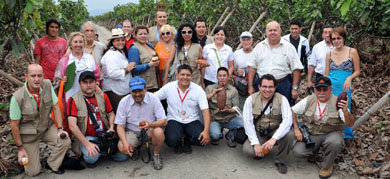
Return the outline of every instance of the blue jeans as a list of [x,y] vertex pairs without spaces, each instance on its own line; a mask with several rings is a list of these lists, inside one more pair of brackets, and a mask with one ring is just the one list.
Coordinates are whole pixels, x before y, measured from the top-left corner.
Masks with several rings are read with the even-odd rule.
[[198,120],[192,122],[187,124],[180,123],[174,120],[169,120],[164,132],[165,136],[165,143],[170,147],[177,147],[177,146],[182,144],[182,138],[184,133],[185,135],[185,141],[189,142],[193,145],[196,145],[201,146],[200,141],[202,140],[198,140],[198,138],[201,132],[203,132],[204,128],[203,124]]
[[[97,161],[101,156],[101,154],[99,152],[95,157],[91,156],[87,156],[88,153],[87,150],[83,144],[81,146],[81,151],[83,155],[83,158],[86,163],[93,164],[97,162]],[[129,155],[123,154],[118,151],[119,152],[117,152],[111,156],[113,160],[119,162],[127,160],[130,157],[128,156]],[[91,136],[86,136],[86,139],[90,141],[94,141],[97,142],[99,138]]]
[[287,79],[280,82],[276,84],[276,92],[280,93],[281,94],[286,97],[289,102],[290,106],[294,105],[295,101],[296,100],[292,99],[291,93],[292,87],[292,78],[290,74],[289,77]]
[[222,137],[222,128],[226,128],[229,129],[228,133],[226,134],[227,138],[233,138],[236,130],[243,127],[244,126],[243,121],[243,119],[239,117],[234,117],[234,118],[229,121],[230,122],[223,123],[215,121],[211,121],[210,126],[210,135],[211,139],[216,140],[217,140]]

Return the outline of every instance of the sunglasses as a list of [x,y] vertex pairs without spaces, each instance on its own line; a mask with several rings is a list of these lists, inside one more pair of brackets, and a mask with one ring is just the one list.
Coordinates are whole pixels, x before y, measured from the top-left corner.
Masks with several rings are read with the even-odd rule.
[[328,91],[328,87],[319,87],[315,89],[319,92],[327,92]]
[[183,30],[181,32],[183,35],[188,34],[190,35],[194,32],[191,30],[185,31]]
[[163,36],[167,35],[167,36],[171,34],[170,32],[162,32],[161,35]]
[[332,38],[332,41],[339,40],[343,39],[340,37],[336,37],[338,38]]

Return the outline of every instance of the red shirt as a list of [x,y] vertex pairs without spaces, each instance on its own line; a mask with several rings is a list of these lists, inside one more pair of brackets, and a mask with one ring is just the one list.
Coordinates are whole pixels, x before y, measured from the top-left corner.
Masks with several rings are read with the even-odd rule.
[[[73,99],[74,98],[69,98],[68,103],[68,116],[78,117],[77,111],[77,107]],[[97,136],[98,134],[95,129],[93,124],[89,117],[88,119],[87,126],[85,137],[86,136]],[[105,93],[104,94],[104,100],[106,112],[108,113],[112,112],[113,109],[109,100],[109,99]],[[92,97],[86,97],[86,98],[91,105],[96,105],[96,110],[98,106],[95,95]],[[106,129],[103,122],[101,121],[101,117],[100,112],[97,111],[96,114],[97,122],[102,124],[103,131],[107,130]],[[94,110],[91,111],[94,112]]]
[[44,78],[53,81],[54,75],[57,65],[60,60],[64,55],[67,51],[68,47],[66,40],[60,37],[55,41],[52,41],[48,40],[46,36],[37,41],[37,42],[34,49],[34,55],[40,55],[41,57],[41,62],[40,62],[44,72]]
[[126,41],[125,44],[126,42],[126,47],[127,51],[128,51],[130,47],[134,42],[134,38],[131,36],[132,37],[128,40],[126,40]]

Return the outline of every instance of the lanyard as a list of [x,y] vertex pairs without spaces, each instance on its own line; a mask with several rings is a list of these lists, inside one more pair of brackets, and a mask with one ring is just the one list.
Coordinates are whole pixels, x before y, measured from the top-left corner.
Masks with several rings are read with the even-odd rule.
[[37,105],[37,109],[39,112],[40,102],[40,88],[38,94],[38,100],[36,97],[30,90],[31,89],[28,89],[29,93],[33,96],[35,101],[36,101]]
[[96,116],[97,111],[96,106],[97,106],[96,101],[97,100],[95,97],[94,101],[94,105],[93,103],[92,105],[84,95],[84,98],[87,103],[89,108],[93,110],[93,111]]
[[182,98],[180,92],[178,88],[177,87],[177,91],[179,95],[181,102],[183,103],[186,97],[190,90],[189,90],[185,93],[184,98]]
[[326,109],[327,103],[326,105],[322,112],[321,111],[320,104],[318,100],[317,101],[319,111],[320,119],[324,113]]

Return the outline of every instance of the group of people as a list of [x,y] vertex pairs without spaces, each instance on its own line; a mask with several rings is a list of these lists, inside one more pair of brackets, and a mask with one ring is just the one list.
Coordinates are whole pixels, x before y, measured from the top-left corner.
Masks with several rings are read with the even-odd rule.
[[[36,63],[29,65],[25,77],[27,82],[14,93],[10,103],[10,113],[12,133],[18,150],[18,160],[21,165],[26,157],[30,162],[24,166],[26,174],[33,176],[40,173],[39,146],[40,141],[54,143],[53,151],[47,161],[46,167],[58,174],[64,173],[61,163],[69,147],[85,162],[87,167],[94,168],[98,160],[102,155],[98,145],[100,133],[115,133],[119,140],[117,144],[118,151],[111,154],[114,161],[136,160],[139,156],[141,142],[139,136],[145,130],[153,147],[153,167],[158,170],[163,168],[160,151],[164,143],[178,154],[192,152],[192,145],[204,146],[209,143],[217,146],[223,135],[223,128],[229,129],[225,136],[229,147],[236,147],[238,135],[244,133],[243,148],[244,153],[257,159],[261,158],[276,146],[275,163],[277,170],[281,173],[287,173],[287,156],[291,150],[297,156],[310,156],[309,159],[315,159],[321,146],[326,152],[320,167],[320,178],[327,178],[332,175],[334,159],[344,146],[344,138],[353,138],[352,127],[355,119],[350,112],[352,80],[358,76],[360,71],[360,61],[356,49],[345,46],[346,34],[344,29],[325,26],[322,33],[323,41],[315,45],[312,51],[307,39],[300,34],[302,29],[301,24],[294,20],[290,25],[291,34],[281,37],[282,31],[278,22],[272,21],[267,24],[265,33],[267,38],[259,43],[253,49],[253,35],[245,30],[239,37],[243,48],[234,52],[225,42],[228,35],[226,28],[221,26],[215,28],[212,37],[207,35],[205,20],[197,20],[194,25],[187,23],[181,24],[177,30],[168,24],[166,11],[160,8],[156,13],[156,26],[150,27],[139,25],[134,28],[130,20],[124,20],[120,28],[113,29],[107,45],[95,40],[96,29],[91,21],[82,24],[81,32],[71,32],[68,45],[58,34],[60,24],[58,20],[51,18],[46,23],[46,36],[37,41],[34,51]],[[308,88],[314,88],[314,93],[295,104],[301,79],[307,72]],[[348,98],[336,102],[336,98],[342,90],[348,92]],[[61,96],[57,97],[56,91],[62,91]],[[312,80],[315,71],[315,84]],[[57,105],[62,101],[64,106]],[[315,143],[308,148],[310,142]]]

